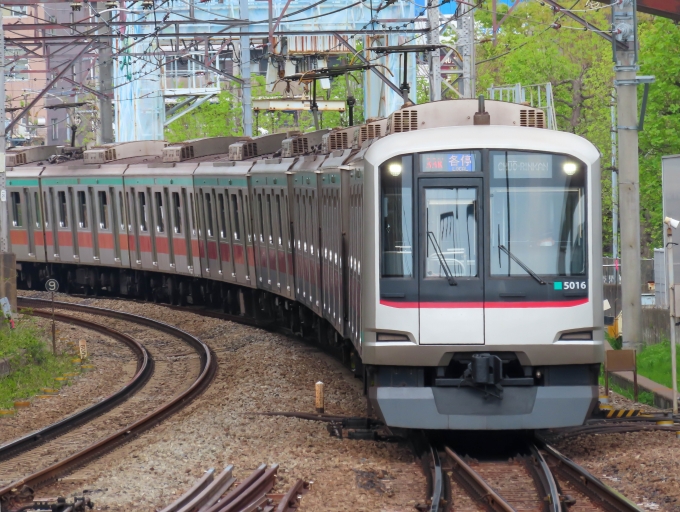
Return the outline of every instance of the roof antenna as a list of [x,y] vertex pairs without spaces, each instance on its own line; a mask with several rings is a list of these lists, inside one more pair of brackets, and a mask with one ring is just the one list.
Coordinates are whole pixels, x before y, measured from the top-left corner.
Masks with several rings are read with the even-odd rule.
[[490,115],[485,110],[485,100],[484,96],[480,94],[478,98],[478,112],[475,113],[473,123],[475,125],[490,125]]

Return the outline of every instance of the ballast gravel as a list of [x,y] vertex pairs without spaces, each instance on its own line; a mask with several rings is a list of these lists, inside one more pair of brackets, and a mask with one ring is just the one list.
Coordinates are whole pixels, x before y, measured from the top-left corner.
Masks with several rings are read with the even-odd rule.
[[[73,353],[73,358],[77,358],[78,344],[80,340],[86,340],[89,356],[86,362],[95,368],[80,372],[78,376],[69,378],[66,385],[60,387],[55,379],[53,388],[58,390],[58,394],[47,394],[35,397],[24,397],[32,403],[29,407],[16,409],[14,416],[0,416],[0,444],[40,429],[100,401],[125,385],[135,374],[137,363],[134,353],[122,342],[88,329],[56,321],[56,348],[58,353]],[[51,320],[37,317],[27,321],[33,321],[41,332],[43,340],[51,347]],[[25,321],[22,314],[19,321]],[[75,363],[74,371],[78,370]]]
[[220,470],[232,463],[237,479],[243,479],[262,463],[279,464],[276,492],[284,492],[299,478],[313,482],[311,490],[303,497],[301,511],[411,511],[426,499],[426,482],[419,465],[408,448],[398,443],[346,440],[330,436],[324,423],[291,418],[259,415],[255,413],[271,411],[314,412],[314,384],[320,380],[325,384],[327,414],[362,416],[366,413],[361,383],[335,359],[315,348],[295,339],[232,322],[204,317],[185,311],[170,310],[162,306],[105,299],[78,299],[62,296],[58,299],[132,312],[168,322],[196,335],[209,345],[218,358],[219,371],[211,387],[192,404],[157,427],[52,485],[38,490],[36,497],[74,496],[86,492],[95,504],[95,510],[138,511],[160,510],[187,490],[209,468]]
[[[680,438],[673,432],[652,431],[654,432],[640,432],[584,435],[559,441],[554,444],[557,449],[593,474],[609,486],[615,489],[645,510],[676,512],[680,511]],[[614,408],[639,409],[652,412],[660,411],[644,404],[634,403],[619,395],[610,392]]]

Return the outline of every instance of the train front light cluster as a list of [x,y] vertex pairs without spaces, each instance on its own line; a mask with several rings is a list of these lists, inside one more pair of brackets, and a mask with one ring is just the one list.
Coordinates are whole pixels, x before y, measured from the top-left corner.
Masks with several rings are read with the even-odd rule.
[[573,162],[567,162],[563,164],[563,170],[567,175],[571,176],[575,174],[577,172],[578,168],[577,164]]
[[402,171],[402,164],[400,163],[391,163],[393,164],[389,164],[388,169],[389,172],[392,176],[397,177],[401,175]]

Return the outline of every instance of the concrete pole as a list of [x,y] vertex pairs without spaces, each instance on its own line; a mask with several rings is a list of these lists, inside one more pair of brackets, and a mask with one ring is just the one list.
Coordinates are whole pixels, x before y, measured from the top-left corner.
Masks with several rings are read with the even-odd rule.
[[474,9],[470,9],[458,22],[458,42],[457,46],[463,59],[463,72],[461,80],[462,87],[461,94],[463,98],[474,98],[476,89],[475,51],[474,42]]
[[619,252],[618,227],[618,179],[616,163],[617,144],[616,117],[616,106],[613,101],[610,108],[611,114],[611,163],[612,209],[612,255],[615,260],[618,259]]
[[[240,41],[241,77],[244,82],[242,92],[243,120],[244,136],[253,136],[252,123],[252,101],[250,55],[250,36],[241,36]],[[248,0],[240,0],[240,12],[239,16],[244,20],[249,20]],[[244,26],[243,31],[249,31],[249,26]]]
[[668,281],[667,285],[669,309],[670,313],[670,331],[671,353],[672,377],[673,403],[673,414],[678,414],[676,349],[676,320],[675,313],[676,309],[674,287],[675,287],[674,278],[673,255],[672,227],[674,223],[677,228],[677,221],[666,216],[664,221],[667,225],[665,251],[667,262]]
[[5,186],[5,170],[5,161],[6,139],[4,135],[6,123],[5,98],[5,49],[2,8],[0,10],[0,119],[2,119],[2,132],[3,136],[0,142],[0,253],[5,253],[9,252],[9,228],[7,192]]
[[[440,50],[438,49],[430,53],[430,101],[437,101],[441,100],[442,77],[441,70]],[[432,7],[433,1],[429,0],[427,11],[429,27],[429,31],[427,35],[427,44],[440,44],[439,23],[439,7]]]
[[[114,142],[113,131],[113,103],[111,99],[113,79],[113,68],[112,49],[110,45],[99,48],[98,53],[99,82],[98,87],[99,92],[105,95],[107,99],[100,97],[99,102],[101,127],[100,134],[100,143],[104,144]],[[101,13],[102,20],[108,22],[111,20],[111,11]],[[98,11],[103,11],[107,9],[104,2],[95,4]],[[112,43],[114,39],[104,39],[103,41]],[[101,30],[105,33],[110,30],[106,27]]]
[[624,50],[616,49],[615,82],[617,90],[619,186],[619,209],[621,225],[622,299],[623,323],[623,348],[639,350],[642,343],[642,331],[640,237],[638,138],[637,90],[636,13],[634,2],[623,2],[613,7],[613,21],[616,37],[619,41],[627,43],[628,48]]

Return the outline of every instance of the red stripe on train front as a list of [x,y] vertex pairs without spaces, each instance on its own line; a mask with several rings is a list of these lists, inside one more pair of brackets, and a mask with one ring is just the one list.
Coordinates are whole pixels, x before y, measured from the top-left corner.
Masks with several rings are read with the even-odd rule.
[[520,302],[419,302],[401,302],[380,300],[380,304],[389,307],[403,309],[445,309],[474,308],[478,309],[485,308],[507,309],[528,308],[561,308],[577,306],[588,303],[588,298],[570,300],[560,301],[542,301]]

